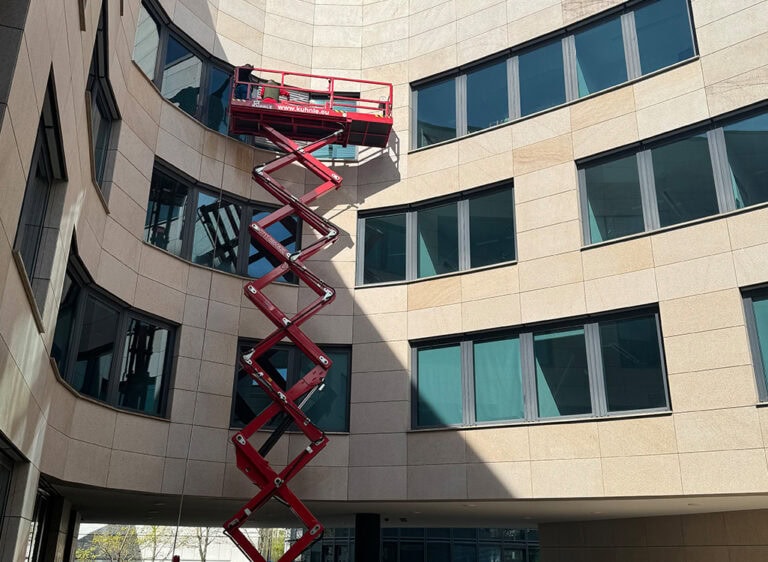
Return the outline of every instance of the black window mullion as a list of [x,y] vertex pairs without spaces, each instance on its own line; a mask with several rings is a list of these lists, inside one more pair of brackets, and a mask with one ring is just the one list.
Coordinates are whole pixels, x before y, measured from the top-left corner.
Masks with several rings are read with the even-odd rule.
[[535,362],[533,346],[533,335],[530,331],[519,334],[519,340],[521,360],[521,371],[523,390],[525,421],[532,421],[538,419],[538,408],[537,403]]
[[607,415],[607,405],[605,393],[604,370],[602,357],[599,326],[597,322],[591,322],[584,325],[587,353],[587,360],[590,388],[590,394],[592,402],[592,412],[593,416],[601,417]]
[[633,80],[638,78],[642,75],[640,63],[639,49],[635,23],[634,12],[626,12],[621,17],[621,23],[625,58],[627,69],[627,80]]
[[712,165],[717,198],[719,210],[722,214],[736,209],[736,203],[735,196],[731,182],[730,164],[729,164],[724,132],[721,126],[707,131],[707,137]]
[[660,223],[651,151],[646,149],[637,153],[638,168],[644,219],[645,231],[658,230]]

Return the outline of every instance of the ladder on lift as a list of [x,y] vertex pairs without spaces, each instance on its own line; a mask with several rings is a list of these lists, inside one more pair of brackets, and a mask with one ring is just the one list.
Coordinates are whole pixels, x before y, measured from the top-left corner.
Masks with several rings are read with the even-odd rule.
[[[307,268],[305,262],[316,253],[332,244],[339,236],[339,229],[309,207],[318,198],[341,185],[343,178],[311,154],[331,144],[386,147],[392,126],[392,85],[388,83],[268,70],[246,66],[235,69],[230,93],[229,126],[231,134],[265,137],[284,154],[266,164],[254,168],[252,178],[284,206],[250,225],[249,232],[253,240],[272,256],[279,265],[263,277],[248,282],[244,288],[245,296],[275,324],[275,330],[241,358],[241,365],[273,402],[232,438],[235,447],[237,467],[259,488],[259,492],[224,524],[224,531],[252,562],[267,562],[241,529],[247,519],[272,498],[287,506],[303,523],[306,532],[282,555],[278,562],[293,562],[301,553],[322,536],[323,526],[287,485],[327,444],[329,439],[300,409],[323,384],[331,364],[330,358],[300,329],[301,325],[334,300],[335,291]],[[292,387],[284,389],[270,377],[259,363],[260,358],[286,337],[315,365]],[[316,294],[316,299],[290,318],[263,291],[264,287],[291,271]],[[318,240],[292,253],[268,233],[269,226],[294,214],[319,234]],[[275,470],[266,459],[266,455],[293,424],[303,433],[310,443],[280,471]],[[293,163],[302,165],[317,176],[322,183],[301,197],[294,196],[273,177],[274,172]],[[250,438],[276,416],[281,420],[259,449],[250,443]],[[381,96],[376,100],[337,94],[345,89],[358,89],[362,87]],[[306,82],[310,87],[297,87],[291,83]],[[313,98],[323,100],[320,104],[312,103]]]

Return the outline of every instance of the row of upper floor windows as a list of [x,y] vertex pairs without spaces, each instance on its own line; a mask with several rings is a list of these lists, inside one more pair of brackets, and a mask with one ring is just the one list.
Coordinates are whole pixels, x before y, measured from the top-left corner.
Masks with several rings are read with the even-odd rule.
[[[587,245],[656,230],[768,202],[768,109],[759,107],[690,127],[684,130],[622,148],[578,163],[579,197],[584,241]],[[506,185],[457,195],[451,200],[428,201],[401,208],[365,211],[358,225],[357,285],[404,281],[513,261],[516,257],[514,194],[510,181]]]
[[491,60],[458,69],[446,75],[422,81],[412,86],[412,148],[420,148],[459,137],[530,115],[595,93],[657,71],[693,57],[696,52],[691,15],[688,0],[652,0],[639,3],[632,3],[580,25],[576,30],[568,29],[513,50]]

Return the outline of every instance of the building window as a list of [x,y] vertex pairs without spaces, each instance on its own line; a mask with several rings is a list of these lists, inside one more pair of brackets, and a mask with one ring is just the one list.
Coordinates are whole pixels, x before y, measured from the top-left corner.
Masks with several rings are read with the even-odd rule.
[[637,311],[618,315],[608,315],[554,327],[550,325],[445,341],[420,343],[413,346],[413,391],[412,424],[413,428],[484,425],[503,422],[514,423],[557,418],[596,417],[642,412],[667,411],[669,407],[666,378],[658,315],[655,311]]
[[507,183],[463,195],[454,201],[416,204],[406,211],[367,214],[359,219],[358,232],[362,240],[358,240],[358,285],[409,280],[476,268],[516,260],[513,187]]
[[[349,432],[349,404],[351,361],[351,349],[347,346],[321,346],[332,362],[332,366],[328,372],[323,389],[314,393],[310,399],[302,408],[312,422],[324,431],[335,432]],[[256,360],[267,374],[284,389],[290,388],[313,368],[314,364],[294,345],[282,344],[273,348]],[[244,427],[262,411],[272,403],[255,380],[242,369],[238,369],[235,377],[234,394],[232,406],[231,426],[235,428]],[[242,340],[239,346],[240,353],[237,360],[239,366],[239,358],[253,348],[256,343]],[[274,427],[279,421],[275,419],[269,424]]]
[[3,450],[3,441],[0,439],[0,540],[2,537],[5,518],[5,512],[10,495],[11,478],[13,471],[13,461]]
[[37,307],[36,312],[42,313],[46,301],[59,231],[61,212],[63,207],[64,189],[57,189],[57,184],[67,180],[66,175],[52,74],[49,80],[23,200],[14,245],[14,255],[21,264],[26,277],[27,287]]
[[430,78],[412,85],[412,148],[420,148],[472,133],[573,101],[668,67],[696,56],[688,0],[649,0],[639,4],[633,3],[587,21],[573,29],[561,30],[556,39],[548,38],[502,53],[494,60],[455,70],[450,75]]
[[154,81],[155,77],[157,57],[160,44],[160,27],[156,20],[150,13],[143,3],[139,7],[139,15],[134,43],[133,59],[139,67],[150,80]]
[[[276,208],[263,204],[239,199],[190,180],[163,163],[157,162],[153,171],[144,230],[144,241],[198,265],[248,277],[261,277],[283,263],[252,239],[246,226],[269,215]],[[300,222],[295,215],[290,215],[268,227],[267,232],[292,252],[297,249],[297,242],[300,238]],[[280,277],[278,281],[296,283],[296,277],[291,271]]]
[[190,115],[197,116],[203,63],[191,50],[183,44],[181,40],[173,36],[169,36],[166,44],[165,59],[161,69],[161,94],[172,103]]
[[584,239],[587,245],[691,221],[768,201],[768,165],[762,155],[768,151],[768,112],[764,108],[744,116],[726,118],[670,139],[643,141],[638,149],[606,157],[597,156],[579,165]]
[[107,1],[102,7],[89,73],[87,87],[90,97],[91,140],[93,159],[93,169],[94,179],[106,196],[105,177],[113,123],[121,118],[109,79],[108,62],[108,18]]
[[165,415],[174,342],[174,328],[162,321],[156,320],[126,306],[93,286],[85,271],[73,257],[67,271],[51,354],[63,379],[77,392],[120,408],[157,416]]
[[768,401],[768,291],[764,289],[757,291],[753,291],[746,294],[744,299],[747,323],[756,378],[759,399],[762,403]]

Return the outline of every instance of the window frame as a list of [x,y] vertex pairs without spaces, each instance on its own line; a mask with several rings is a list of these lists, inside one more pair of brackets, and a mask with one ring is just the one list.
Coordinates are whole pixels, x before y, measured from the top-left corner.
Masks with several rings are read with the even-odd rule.
[[[363,211],[358,214],[357,226],[356,273],[355,282],[356,287],[379,286],[417,281],[459,274],[466,271],[474,271],[516,263],[518,259],[518,242],[514,182],[510,179],[473,189],[463,191],[446,196],[401,206],[377,210]],[[470,203],[473,197],[480,197],[508,190],[511,200],[512,222],[514,234],[514,259],[502,261],[471,268]],[[418,277],[418,211],[434,209],[454,202],[457,207],[458,253],[458,269],[454,271],[422,277]],[[405,214],[406,233],[405,238],[405,253],[406,257],[405,278],[401,280],[372,283],[364,283],[365,259],[365,221],[370,218],[377,218],[397,214]]]
[[[253,215],[258,211],[270,213],[280,208],[279,206],[243,198],[213,187],[193,179],[160,159],[156,159],[153,169],[153,178],[150,182],[149,197],[152,193],[152,183],[156,170],[187,189],[187,195],[182,213],[183,221],[180,242],[182,246],[178,255],[147,240],[145,232],[142,239],[145,243],[157,249],[171,254],[196,266],[252,279],[248,274],[248,261],[252,240],[248,227],[252,222]],[[194,226],[198,197],[201,192],[227,203],[240,206],[239,218],[238,251],[236,272],[221,270],[215,267],[192,262],[192,251],[194,239]],[[300,217],[296,216],[296,252],[301,249],[303,222]],[[294,285],[298,283],[297,277],[288,271],[285,281],[279,281]]]
[[[693,56],[668,66],[642,74],[638,39],[634,15],[635,11],[654,0],[640,1],[630,0],[621,5],[611,8],[584,20],[492,55],[455,68],[411,83],[410,110],[411,131],[409,152],[421,150],[453,141],[509,124],[518,120],[528,118],[625,85],[644,77],[655,75],[695,59],[699,56],[699,52],[690,0],[684,0],[687,11]],[[576,66],[575,34],[608,21],[614,17],[619,17],[621,26],[627,80],[580,97],[578,89],[578,74]],[[525,115],[521,114],[521,94],[519,68],[519,56],[556,41],[561,41],[565,90],[563,103],[541,109]],[[467,129],[467,75],[474,70],[501,60],[507,60],[508,109],[509,116],[507,122],[469,133]],[[455,106],[456,135],[452,138],[432,144],[418,145],[418,92],[420,88],[451,78],[456,82]]]
[[[110,294],[94,283],[77,257],[71,255],[67,269],[74,283],[78,284],[80,288],[72,317],[72,327],[67,351],[61,359],[65,369],[61,373],[55,360],[51,355],[51,361],[56,367],[56,371],[68,388],[79,396],[124,411],[156,418],[168,419],[170,396],[174,374],[173,366],[178,342],[177,331],[178,326],[166,320],[132,307]],[[132,319],[149,323],[168,331],[168,337],[163,364],[163,376],[160,403],[156,414],[119,405],[119,386],[123,355],[127,341],[127,330]],[[82,393],[72,386],[73,371],[82,335],[82,324],[85,307],[90,298],[103,306],[116,312],[118,317],[115,336],[115,344],[108,372],[109,376],[107,396],[106,400]]]
[[[344,426],[346,430],[322,430],[327,433],[345,434],[350,432],[351,397],[352,365],[353,346],[349,344],[318,344],[321,349],[328,353],[334,351],[347,352],[349,359],[349,369],[346,388],[346,401],[347,407]],[[229,429],[237,431],[243,429],[249,422],[239,425],[235,418],[235,408],[237,392],[238,374],[242,369],[240,362],[241,355],[240,350],[244,347],[252,348],[259,344],[259,340],[250,338],[239,338],[237,344],[237,353],[235,361],[235,369],[232,390],[232,400],[230,410]],[[286,388],[291,388],[300,379],[301,373],[300,369],[303,353],[297,346],[291,343],[281,343],[270,348],[279,351],[284,351],[288,353]],[[301,430],[288,429],[288,433],[297,433]],[[270,430],[273,426],[269,423],[265,425],[266,430]]]
[[[729,213],[750,209],[768,203],[768,200],[743,207],[737,206],[730,175],[731,169],[727,150],[724,127],[737,122],[768,113],[768,104],[760,102],[750,107],[733,112],[603,153],[577,160],[579,208],[583,243],[584,247],[591,247],[628,239],[703,221]],[[713,180],[718,209],[717,213],[667,225],[661,226],[660,222],[652,154],[654,149],[697,136],[706,135]],[[586,169],[592,166],[607,163],[634,155],[637,160],[640,192],[644,222],[644,227],[642,231],[618,237],[592,242],[589,220],[589,210],[588,187],[586,179]]]
[[[445,428],[460,428],[526,425],[537,423],[550,423],[668,413],[672,411],[668,380],[668,373],[659,311],[655,307],[583,317],[556,323],[550,322],[471,334],[411,341],[410,360],[410,430],[415,431]],[[608,409],[605,382],[605,372],[601,347],[600,322],[654,317],[659,351],[660,363],[666,406],[617,411],[613,412]],[[542,417],[539,410],[534,349],[534,336],[538,333],[565,330],[583,328],[587,363],[591,409],[590,413]],[[521,390],[523,397],[523,417],[504,420],[478,421],[475,408],[475,376],[473,360],[473,347],[475,343],[511,338],[519,338]],[[456,424],[418,425],[418,350],[457,344],[461,347],[462,423]]]
[[[768,366],[763,364],[761,343],[757,331],[757,321],[754,309],[754,299],[768,299],[768,287],[764,286],[763,286],[742,291],[742,302],[744,309],[747,332],[758,400],[761,404],[768,402],[768,374],[767,370]],[[768,340],[766,344],[768,347]]]

